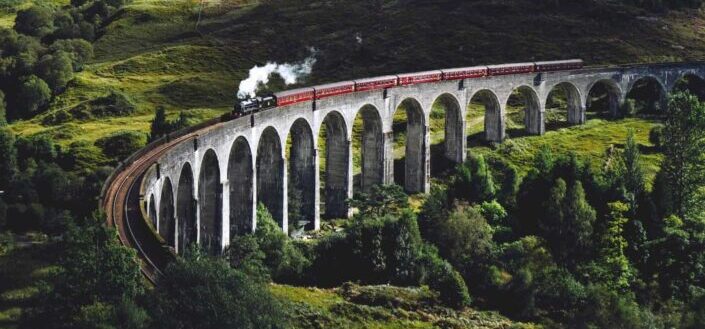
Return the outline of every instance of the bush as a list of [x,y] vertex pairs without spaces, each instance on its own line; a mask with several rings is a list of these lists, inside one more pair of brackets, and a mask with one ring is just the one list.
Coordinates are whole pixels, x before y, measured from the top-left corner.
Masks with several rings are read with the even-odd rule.
[[19,116],[26,117],[36,114],[40,110],[47,106],[52,96],[51,90],[45,81],[35,75],[31,75],[20,79],[20,84],[17,97],[18,98],[19,112]]
[[57,93],[63,90],[71,79],[73,79],[73,70],[72,61],[70,55],[63,51],[58,51],[53,54],[44,55],[38,62],[36,71],[38,76],[42,78],[50,87],[53,91]]
[[103,153],[110,158],[116,161],[122,161],[145,145],[146,141],[146,137],[143,133],[132,131],[120,131],[99,139],[95,143],[95,145],[102,149]]
[[428,284],[431,288],[439,293],[441,301],[447,306],[455,308],[461,308],[469,304],[471,300],[466,284],[459,272],[456,271],[451,264],[443,260],[432,252],[426,252],[420,261],[426,269],[427,276],[425,276],[424,283]]
[[242,272],[231,268],[224,260],[208,257],[198,252],[194,252],[170,264],[166,269],[163,277],[154,291],[152,298],[155,328],[196,328],[211,329],[232,328],[251,329],[283,327],[283,316],[279,305],[269,292],[263,283],[254,281]]
[[653,144],[656,148],[660,149],[662,147],[664,138],[663,136],[663,132],[664,128],[663,125],[656,125],[650,130],[649,135],[649,142]]
[[53,13],[51,9],[43,6],[32,6],[30,8],[18,11],[15,20],[14,29],[18,32],[24,34],[41,38],[52,32],[54,28],[53,23]]

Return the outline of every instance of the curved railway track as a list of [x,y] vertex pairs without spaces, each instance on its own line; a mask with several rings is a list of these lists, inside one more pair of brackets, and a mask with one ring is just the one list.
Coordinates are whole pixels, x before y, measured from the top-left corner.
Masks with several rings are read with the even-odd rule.
[[142,274],[153,284],[158,280],[167,264],[175,258],[174,252],[157,237],[152,229],[144,218],[140,203],[140,184],[145,173],[162,155],[178,144],[198,136],[198,131],[216,128],[220,119],[214,119],[202,123],[198,125],[169,135],[148,145],[131,156],[118,166],[111,176],[105,182],[101,196],[100,207],[105,211],[107,225],[116,228],[121,243],[135,249],[140,259],[140,266]]

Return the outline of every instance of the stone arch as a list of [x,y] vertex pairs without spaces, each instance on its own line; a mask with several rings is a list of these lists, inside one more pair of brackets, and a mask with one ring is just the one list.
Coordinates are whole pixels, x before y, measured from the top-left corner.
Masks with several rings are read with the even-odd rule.
[[688,91],[692,94],[696,95],[701,101],[705,101],[705,77],[699,75],[694,73],[685,73],[679,77],[679,79],[675,81],[671,90],[674,91]]
[[[406,114],[406,135],[404,157],[404,170],[402,175],[395,169],[395,182],[400,185],[403,185],[406,191],[410,193],[424,192],[426,189],[427,166],[426,137],[427,130],[425,121],[425,117],[423,109],[419,101],[413,98],[405,98],[396,108],[395,113],[402,109]],[[402,130],[398,127],[397,130]]]
[[470,99],[470,103],[477,102],[484,106],[484,140],[492,142],[502,142],[505,136],[505,124],[500,103],[495,93],[488,89],[483,89],[475,92]]
[[196,203],[194,199],[194,180],[193,173],[190,163],[185,163],[180,174],[177,190],[177,217],[179,234],[178,245],[178,252],[183,253],[189,245],[197,241]]
[[271,126],[264,129],[260,137],[257,150],[256,167],[257,173],[256,177],[257,185],[257,200],[267,208],[281,228],[285,228],[284,215],[284,172],[285,172],[281,141],[278,132]]
[[[451,165],[463,162],[464,148],[463,143],[464,133],[462,113],[460,103],[454,95],[447,93],[437,96],[432,105],[432,110],[430,114],[430,120],[439,119],[438,116],[443,114],[444,139],[442,145],[442,150],[436,151],[432,149],[431,155],[432,171],[434,172],[443,171],[450,163]],[[446,161],[438,161],[439,156],[434,156],[435,154],[442,155]],[[440,107],[442,112],[434,110]]]
[[[381,115],[378,109],[374,105],[366,104],[359,109],[354,122],[362,122],[360,135],[353,138],[353,145],[361,150],[359,163],[360,173],[359,183],[357,186],[361,192],[369,192],[372,186],[384,183],[384,168],[385,158],[384,154],[385,144],[385,139]],[[356,131],[355,126],[352,131]]]
[[541,107],[541,102],[536,91],[533,88],[526,85],[522,85],[514,88],[504,104],[507,105],[514,99],[518,99],[523,104],[524,108],[522,108],[524,129],[530,134],[539,135],[543,134],[545,130],[544,114]]
[[201,164],[198,184],[199,224],[199,235],[200,245],[207,251],[212,254],[219,254],[222,248],[222,186],[220,178],[220,170],[217,155],[213,149],[209,149],[205,153]]
[[611,79],[601,79],[591,82],[586,89],[586,111],[597,112],[606,112],[613,116],[617,115],[619,111],[620,103],[623,98],[621,89],[617,82]]
[[[642,111],[654,113],[665,113],[667,98],[667,89],[664,85],[661,80],[654,76],[650,75],[646,75],[638,78],[631,82],[627,88],[626,99],[633,99],[635,103],[634,106],[636,107],[635,111]],[[648,89],[655,89],[656,95],[652,94]]]
[[325,185],[323,190],[325,211],[323,213],[325,219],[342,218],[348,217],[348,208],[346,202],[348,198],[349,180],[350,143],[347,137],[347,126],[344,117],[338,111],[334,111],[327,114],[323,121],[321,129],[319,129],[319,135],[325,135],[325,148],[319,146],[319,151],[323,151],[322,156],[325,160],[325,170],[320,176]]
[[549,92],[546,98],[545,106],[547,111],[554,95],[559,94],[565,97],[566,104],[567,120],[567,124],[581,124],[585,122],[585,109],[582,105],[582,98],[580,92],[576,86],[569,82],[561,82],[549,88]]
[[288,168],[289,171],[287,176],[288,180],[287,196],[288,200],[288,220],[292,227],[296,227],[303,226],[308,229],[313,229],[315,222],[315,183],[315,155],[313,133],[309,124],[304,118],[298,118],[292,125],[289,131],[290,142]]
[[161,199],[159,205],[159,223],[158,227],[160,235],[164,238],[168,245],[174,247],[176,244],[176,224],[174,216],[174,201],[172,185],[170,179],[166,178],[163,184],[161,194]]
[[231,236],[235,236],[253,232],[253,222],[254,206],[253,201],[254,193],[252,152],[249,143],[246,138],[241,136],[236,139],[231,148],[228,163],[228,172],[230,212],[230,232]]
[[151,220],[154,227],[157,228],[158,226],[157,212],[156,207],[155,198],[154,194],[151,194],[149,199],[148,206],[148,213],[150,220]]

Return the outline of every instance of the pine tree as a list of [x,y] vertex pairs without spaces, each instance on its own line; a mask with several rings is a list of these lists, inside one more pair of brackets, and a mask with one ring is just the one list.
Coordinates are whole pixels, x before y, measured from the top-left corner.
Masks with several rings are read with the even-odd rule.
[[155,116],[151,123],[150,137],[148,141],[153,141],[158,139],[168,133],[170,129],[169,124],[167,121],[164,107],[158,106],[156,109]]
[[3,156],[0,156],[0,190],[6,190],[17,172],[17,151],[15,145],[15,135],[8,129],[0,129],[0,154]]
[[[645,190],[644,185],[644,172],[640,163],[640,152],[637,144],[635,140],[635,135],[633,130],[629,130],[624,150],[622,153],[624,168],[624,182],[627,192],[631,194],[632,200],[636,200],[639,195]],[[636,204],[632,204],[632,210]]]
[[705,184],[705,163],[702,151],[705,147],[705,104],[700,102],[696,97],[685,91],[685,93],[676,93],[669,97],[669,114],[665,121],[663,132],[663,142],[664,160],[662,164],[662,170],[664,174],[670,201],[670,209],[666,209],[667,214],[674,214],[681,218],[685,219],[702,215],[702,211],[705,206],[705,196],[699,191]]

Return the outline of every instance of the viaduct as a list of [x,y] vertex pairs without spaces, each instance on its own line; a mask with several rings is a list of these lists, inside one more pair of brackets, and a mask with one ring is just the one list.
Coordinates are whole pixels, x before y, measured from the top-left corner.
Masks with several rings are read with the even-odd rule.
[[[528,134],[543,135],[547,99],[551,91],[561,89],[566,94],[569,124],[584,124],[589,92],[598,86],[607,90],[610,111],[615,114],[634,86],[645,79],[654,82],[659,87],[661,104],[680,79],[689,76],[705,79],[705,63],[670,63],[586,68],[575,70],[511,75],[429,83],[365,92],[358,92],[279,107],[228,121],[215,120],[178,132],[149,145],[123,162],[106,182],[101,199],[110,225],[117,226],[122,241],[138,249],[148,276],[159,272],[166,244],[179,254],[192,242],[218,253],[235,235],[253,231],[257,227],[256,208],[259,203],[265,205],[285,232],[292,224],[288,219],[289,188],[294,188],[304,216],[309,219],[308,228],[318,230],[321,218],[343,218],[351,215],[345,201],[356,192],[367,191],[372,185],[394,183],[394,164],[392,122],[396,110],[407,112],[405,148],[404,187],[409,193],[427,193],[430,187],[430,118],[432,105],[442,107],[445,112],[444,156],[452,162],[461,163],[466,157],[466,112],[471,100],[484,104],[484,135],[487,141],[499,143],[505,139],[505,113],[510,95],[518,92],[525,101],[525,126]],[[358,136],[361,155],[353,157],[353,136]],[[353,134],[355,119],[362,120],[361,133]],[[354,184],[353,167],[361,168],[359,182]]]

